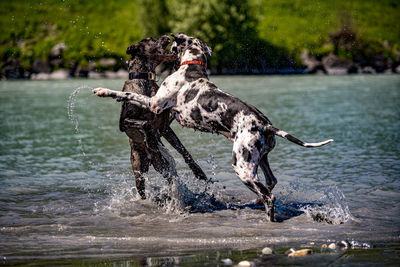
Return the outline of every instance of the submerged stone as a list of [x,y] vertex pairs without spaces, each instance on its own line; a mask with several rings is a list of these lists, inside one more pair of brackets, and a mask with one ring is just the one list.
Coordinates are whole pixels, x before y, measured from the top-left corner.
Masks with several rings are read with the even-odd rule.
[[342,249],[346,249],[350,248],[350,244],[347,240],[343,240],[339,242],[336,244],[337,247]]
[[329,248],[333,250],[336,249],[336,244],[332,243],[328,245],[328,249]]
[[266,247],[262,249],[262,254],[267,255],[273,254],[273,250],[271,248],[267,247]]
[[296,251],[294,248],[290,248],[289,250],[285,251],[285,254],[288,255]]
[[247,261],[243,261],[239,262],[238,266],[243,267],[250,267],[251,266],[251,262]]
[[309,249],[300,249],[302,250],[298,250],[293,252],[288,255],[290,257],[295,257],[309,255],[313,253],[313,250]]
[[226,259],[222,259],[221,262],[225,265],[232,265],[233,263],[233,261],[231,259],[227,258]]

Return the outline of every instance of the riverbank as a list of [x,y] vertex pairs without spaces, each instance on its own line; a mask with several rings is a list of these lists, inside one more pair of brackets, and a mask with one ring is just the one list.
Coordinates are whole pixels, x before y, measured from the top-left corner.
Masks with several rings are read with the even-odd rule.
[[[68,266],[73,265],[132,266],[243,266],[312,266],[360,265],[377,266],[397,266],[400,259],[400,244],[397,240],[393,242],[376,243],[373,248],[367,249],[326,249],[308,244],[302,244],[295,246],[272,246],[272,254],[263,254],[262,248],[242,250],[219,250],[183,252],[167,255],[148,253],[150,254],[134,255],[128,253],[124,254],[104,255],[94,255],[83,257],[78,255],[61,258],[43,257],[39,256],[28,259],[23,259],[23,257],[2,258],[0,262],[4,265],[23,265],[27,264]],[[287,251],[294,248],[303,249],[312,249],[312,253],[303,256],[291,257],[287,256]]]

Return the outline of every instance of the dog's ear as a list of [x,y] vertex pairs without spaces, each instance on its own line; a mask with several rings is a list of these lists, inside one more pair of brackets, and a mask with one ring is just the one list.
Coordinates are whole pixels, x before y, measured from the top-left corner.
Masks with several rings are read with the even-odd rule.
[[132,56],[132,57],[139,54],[139,55],[143,53],[144,51],[144,44],[141,42],[140,42],[136,44],[128,47],[126,51],[126,53]]
[[174,39],[174,40],[177,44],[178,45],[182,44],[183,43],[187,40],[185,37],[179,36],[179,35],[184,33],[180,33],[177,35],[176,35],[172,33],[170,34]]
[[203,51],[203,53],[210,57],[211,57],[212,54],[212,50],[210,46],[206,43],[200,40],[199,39],[201,46],[201,47]]
[[137,53],[137,49],[136,45],[132,45],[128,47],[126,51],[126,54],[133,56]]

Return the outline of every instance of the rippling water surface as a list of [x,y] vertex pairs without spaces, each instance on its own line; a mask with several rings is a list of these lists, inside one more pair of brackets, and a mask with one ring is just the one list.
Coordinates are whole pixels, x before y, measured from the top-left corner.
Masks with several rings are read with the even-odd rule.
[[[264,211],[254,204],[255,196],[238,180],[231,167],[231,143],[223,137],[182,128],[174,121],[173,128],[209,177],[218,182],[210,187],[196,181],[180,156],[164,142],[175,159],[179,175],[176,186],[170,190],[163,178],[152,169],[147,176],[147,188],[148,200],[142,201],[137,198],[129,160],[129,146],[127,137],[118,130],[120,104],[110,99],[102,99],[91,95],[90,88],[100,86],[121,90],[124,80],[93,80],[0,82],[0,255],[10,260],[69,258],[92,258],[180,255],[195,251],[256,248],[268,245],[281,245],[332,240],[355,239],[371,242],[398,241],[400,234],[400,210],[398,206],[400,198],[400,76],[387,76],[341,76],[333,77],[301,76],[213,77],[213,81],[223,89],[254,105],[267,115],[274,125],[306,141],[318,141],[333,138],[335,142],[321,148],[305,149],[277,137],[277,147],[270,154],[271,167],[279,182],[274,191],[277,198],[277,214],[282,223],[267,223],[264,219]],[[166,195],[173,195],[173,199],[161,201]]]

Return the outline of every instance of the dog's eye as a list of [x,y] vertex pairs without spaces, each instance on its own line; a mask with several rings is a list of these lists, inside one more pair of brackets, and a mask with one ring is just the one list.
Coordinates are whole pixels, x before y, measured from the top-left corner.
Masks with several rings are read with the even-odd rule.
[[178,51],[177,46],[173,46],[175,47],[172,47],[172,51],[176,53],[178,53]]

